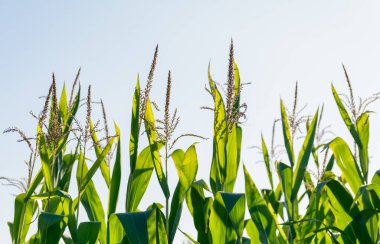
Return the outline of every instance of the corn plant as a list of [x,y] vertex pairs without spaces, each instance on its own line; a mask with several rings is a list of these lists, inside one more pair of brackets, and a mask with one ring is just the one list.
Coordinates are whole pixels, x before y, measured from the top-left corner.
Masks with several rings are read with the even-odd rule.
[[[240,167],[243,130],[241,118],[245,118],[246,104],[241,102],[241,94],[243,86],[234,56],[234,48],[231,40],[225,96],[220,92],[224,90],[212,78],[210,64],[208,70],[208,91],[212,98],[213,106],[204,108],[213,111],[212,159],[211,157],[209,184],[203,179],[197,178],[198,162],[196,147],[204,144],[191,144],[185,149],[175,148],[178,140],[184,136],[206,139],[193,133],[176,134],[179,117],[176,110],[171,108],[172,73],[168,71],[163,118],[159,120],[155,108],[159,107],[149,97],[157,64],[158,46],[155,51],[149,74],[144,88],[140,88],[140,78],[138,74],[132,101],[132,109],[129,140],[129,171],[124,212],[117,212],[122,176],[122,142],[126,141],[115,122],[113,134],[110,130],[103,101],[98,102],[93,99],[89,86],[85,98],[81,98],[80,69],[76,75],[69,97],[65,84],[59,97],[54,74],[41,113],[31,115],[37,120],[35,136],[29,137],[17,127],[8,128],[5,132],[15,132],[22,138],[18,141],[26,142],[31,154],[27,162],[28,171],[26,181],[0,177],[23,192],[15,196],[14,219],[9,224],[12,243],[174,243],[178,230],[192,243],[379,243],[380,169],[370,176],[369,158],[370,111],[366,108],[380,97],[378,93],[366,99],[355,98],[351,82],[344,66],[344,71],[349,91],[348,95],[338,93],[332,84],[332,93],[343,121],[351,135],[353,143],[352,147],[342,138],[337,136],[328,142],[322,137],[330,131],[321,125],[323,108],[317,109],[313,116],[302,116],[298,104],[298,82],[295,90],[293,106],[289,109],[280,101],[280,120],[275,120],[269,148],[262,134],[261,139],[261,151],[269,183],[269,188],[259,189],[249,171],[250,163],[242,165],[245,182],[245,192],[233,192]],[[162,203],[152,201],[147,208],[141,209],[140,204],[150,182],[154,170],[166,202]],[[197,235],[192,236],[178,228],[185,202],[193,220]],[[276,121],[281,121],[285,159],[281,159],[274,137]],[[99,170],[108,190],[106,197],[99,194],[93,177]],[[174,191],[170,193],[168,167],[176,167],[178,180]],[[104,122],[93,120],[92,112],[95,104],[100,104]],[[296,142],[300,130],[305,130],[300,146]],[[77,192],[70,192],[70,184],[76,184]],[[36,225],[36,233],[30,233],[30,225]],[[86,108],[81,119],[81,107]],[[87,220],[79,223],[79,216]],[[142,142],[146,147],[138,149]]]

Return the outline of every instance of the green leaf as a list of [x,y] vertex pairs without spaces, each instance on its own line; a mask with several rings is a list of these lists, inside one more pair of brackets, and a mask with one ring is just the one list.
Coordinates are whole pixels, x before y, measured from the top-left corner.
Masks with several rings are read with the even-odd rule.
[[237,241],[241,242],[244,228],[245,201],[245,194],[230,193],[218,192],[215,197],[215,201],[214,201],[210,216],[209,225],[212,243],[228,243],[232,241],[235,242]]
[[163,207],[159,204],[154,203],[147,209],[152,211],[148,218],[147,222],[148,228],[149,243],[168,244],[168,238],[167,233],[165,227],[165,217],[160,208]]
[[318,187],[324,187],[327,191],[327,195],[330,203],[330,207],[336,219],[335,223],[336,227],[344,231],[345,235],[341,236],[352,241],[358,238],[359,243],[370,243],[371,239],[365,224],[365,221],[362,220],[363,216],[361,214],[357,205],[351,195],[349,191],[339,182],[335,180],[330,180],[325,184]]
[[[101,201],[99,195],[96,190],[94,183],[90,179],[85,189],[81,196],[80,200],[82,204],[86,211],[88,217],[90,221],[97,221],[101,223],[100,232],[100,239],[101,243],[106,243],[107,239],[107,229],[105,219],[105,212]],[[81,171],[86,175],[88,171],[87,165],[84,159],[84,155],[82,153],[80,156],[80,160],[78,161],[77,178],[78,185],[80,185],[80,181]]]
[[118,138],[116,154],[115,163],[113,169],[110,187],[109,191],[108,210],[108,217],[110,217],[110,215],[116,211],[117,202],[119,194],[120,183],[121,179],[121,149],[120,136],[120,132],[118,127],[115,122],[115,127],[117,132]]
[[228,134],[227,153],[228,162],[226,166],[226,170],[225,189],[226,192],[233,192],[234,187],[236,180],[239,166],[240,162],[241,147],[242,137],[242,128],[235,124],[232,129],[232,131]]
[[30,198],[34,193],[36,189],[39,185],[43,179],[44,177],[43,170],[42,166],[35,176],[28,189],[25,196],[26,199]]
[[26,199],[26,194],[23,193],[16,196],[14,207],[14,216],[13,225],[12,229],[13,233],[12,235],[14,239],[14,243],[16,244],[20,243],[24,243],[27,234],[31,223],[34,211],[34,201],[29,199]]
[[162,191],[167,199],[170,195],[169,186],[168,188],[166,177],[163,170],[162,165],[161,158],[159,152],[157,138],[157,133],[155,129],[155,121],[151,105],[149,98],[147,100],[145,115],[145,127],[147,134],[151,152],[151,156],[153,161],[157,177],[160,184]]
[[63,156],[62,162],[60,165],[59,174],[60,172],[60,178],[57,184],[57,188],[68,193],[70,184],[72,169],[74,164],[77,158],[77,151],[73,154],[67,154]]
[[78,237],[77,222],[75,214],[75,210],[72,199],[70,198],[64,198],[63,208],[64,210],[65,215],[68,217],[67,223],[70,233],[71,237],[75,244],[76,240],[77,242]]
[[[101,145],[96,134],[96,131],[92,122],[93,121],[90,121],[90,125],[91,137],[93,141],[93,145],[96,155],[97,158],[101,156],[102,150],[100,145]],[[108,188],[110,187],[110,170],[105,159],[103,159],[100,163],[100,167],[102,175],[105,181]]]
[[66,92],[66,88],[65,83],[64,83],[61,94],[59,104],[59,110],[61,117],[64,123],[67,120],[68,110],[67,96]]
[[179,179],[175,192],[172,199],[169,218],[169,243],[173,242],[175,235],[179,222],[182,210],[182,205],[186,195],[186,193],[194,182],[198,167],[198,163],[195,145],[191,145],[187,150],[185,154],[181,149],[179,149],[173,152],[172,157],[178,173]]
[[[284,204],[286,209],[289,221],[293,221],[297,216],[297,199],[293,202],[291,198],[292,190],[292,171],[291,167],[281,162],[277,164],[277,172],[280,179],[281,187],[283,195],[284,193],[285,202]],[[289,236],[292,242],[294,240],[295,234],[295,230],[293,225],[291,225],[290,228]]]
[[208,70],[208,74],[210,89],[214,102],[214,119],[213,152],[212,163],[210,175],[210,182],[211,188],[214,194],[218,191],[223,190],[223,186],[225,181],[226,171],[226,167],[227,155],[226,148],[228,136],[227,124],[226,117],[225,106],[222,98],[220,93],[217,88],[214,81],[212,79],[210,72],[210,64]]
[[367,182],[368,176],[368,167],[369,159],[368,154],[369,134],[369,114],[367,113],[362,113],[364,114],[360,115],[357,121],[356,128],[360,138],[361,146],[357,147],[359,148],[359,154],[361,170],[362,171],[365,182]]
[[304,176],[308,163],[310,155],[312,151],[317,124],[318,116],[318,110],[315,115],[309,128],[303,144],[302,148],[299,153],[296,167],[294,173],[293,182],[292,180],[293,188],[291,197],[292,203],[297,197],[297,195],[300,187],[304,178]]
[[278,225],[277,220],[274,213],[268,207],[266,203],[262,197],[258,189],[254,183],[246,168],[244,166],[245,184],[245,188],[247,199],[247,203],[251,218],[254,223],[256,228],[252,229],[250,236],[252,240],[257,235],[262,243],[278,243],[278,238],[276,235],[276,228],[278,230],[283,240],[287,239],[281,228],[277,228]]
[[51,170],[51,160],[49,156],[48,149],[45,141],[44,134],[42,130],[38,124],[37,131],[37,135],[38,147],[41,160],[43,174],[47,187],[48,191],[53,191],[54,187],[54,185]]
[[201,181],[194,182],[191,187],[187,192],[186,201],[188,208],[193,217],[194,225],[198,233],[197,240],[201,243],[208,243],[206,215],[208,217],[209,213],[206,209],[206,201],[204,193],[204,189],[208,190],[208,187],[204,181],[200,180]]
[[268,151],[263,135],[261,135],[262,152],[264,161],[266,168],[267,174],[272,191],[273,189],[274,191],[274,186],[273,181],[272,172],[269,159],[269,155]]
[[116,215],[121,223],[127,236],[130,243],[149,243],[148,233],[147,228],[147,218],[150,213],[148,212],[133,212],[135,213],[130,213],[116,214]]
[[130,244],[131,243],[139,243],[143,244],[148,243],[167,243],[167,240],[162,213],[155,203],[152,208],[144,212],[140,212],[126,213],[115,214],[121,223],[123,227]]
[[380,185],[380,170],[377,170],[374,175],[372,179],[371,183],[374,184]]
[[361,146],[361,141],[359,136],[356,130],[355,126],[350,117],[344,105],[335,89],[335,88],[332,83],[331,86],[331,87],[334,98],[337,105],[342,118],[346,126],[350,132],[355,141],[358,145],[360,148]]
[[285,107],[283,103],[282,98],[280,101],[281,113],[281,117],[283,132],[283,134],[285,146],[289,160],[289,161],[292,167],[293,166],[295,162],[295,158],[293,146],[293,143],[290,130],[288,119]]
[[53,244],[58,243],[65,229],[66,225],[64,221],[64,216],[46,212],[42,212],[39,216],[38,221],[38,231],[39,235],[40,243],[46,243]]
[[101,225],[101,223],[100,222],[93,221],[89,222],[81,222],[78,228],[78,234],[79,238],[77,243],[80,244],[94,244],[97,242]]
[[[138,156],[136,162],[136,166],[133,172],[129,176],[127,192],[126,207],[127,212],[132,212],[136,211],[141,200],[148,186],[154,168],[154,164],[152,159],[150,146],[146,146]],[[162,148],[164,144],[158,142],[158,151]]]
[[180,229],[179,230],[180,232],[188,238],[190,242],[195,244],[199,244],[200,243],[195,240],[188,234]]
[[124,244],[128,244],[128,240],[126,236],[126,234],[123,228],[123,226],[116,215],[117,214],[111,214],[111,215],[108,221],[109,225],[108,226],[108,239],[110,244],[118,244],[122,243]]
[[253,240],[260,240],[261,243],[266,243],[266,240],[264,240],[264,241],[260,239],[260,233],[258,229],[252,219],[249,219],[245,221],[245,229],[249,237]]
[[140,89],[139,76],[138,74],[136,85],[132,102],[132,108],[131,125],[131,129],[129,145],[130,162],[130,166],[131,172],[135,170],[136,163],[138,152],[139,131],[140,131],[139,123],[140,119],[139,116],[140,110],[139,112],[140,106]]
[[88,183],[89,183],[93,176],[95,174],[101,163],[107,155],[109,152],[113,144],[115,138],[111,138],[106,146],[103,150],[101,154],[98,156],[96,160],[87,173],[87,174],[84,175],[82,183],[80,187],[82,193],[86,188]]
[[353,192],[357,192],[360,186],[364,183],[361,173],[354,157],[345,141],[342,138],[338,137],[329,143],[330,148],[333,152],[335,160],[338,166],[342,172],[342,175],[349,185]]

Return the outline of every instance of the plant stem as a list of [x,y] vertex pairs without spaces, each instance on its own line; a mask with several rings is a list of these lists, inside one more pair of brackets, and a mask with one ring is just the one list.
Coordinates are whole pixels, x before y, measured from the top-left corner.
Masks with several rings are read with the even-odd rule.
[[82,161],[80,177],[78,188],[78,198],[77,215],[77,223],[79,223],[79,214],[80,204],[81,192],[82,182],[83,174],[85,159],[86,148],[84,146],[84,150],[82,158],[83,159],[79,159]]
[[[166,198],[166,207],[165,205],[166,213],[166,230],[169,237],[169,196],[168,196],[164,198]],[[168,186],[168,162],[167,164],[168,158],[168,148],[167,144],[168,144],[166,141],[165,146],[165,164],[166,178],[166,182]]]

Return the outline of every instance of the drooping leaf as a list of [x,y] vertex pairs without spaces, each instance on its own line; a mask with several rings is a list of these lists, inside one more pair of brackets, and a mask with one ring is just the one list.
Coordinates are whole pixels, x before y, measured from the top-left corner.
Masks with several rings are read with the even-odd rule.
[[77,244],[94,244],[97,242],[101,225],[101,223],[100,222],[93,221],[89,222],[81,222],[78,228],[78,236],[79,236]]
[[[148,146],[142,150],[138,156],[136,161],[136,165],[134,171],[130,175],[128,182],[126,205],[127,212],[135,212],[148,186],[154,168],[154,164],[152,159],[150,146]],[[163,143],[158,143],[158,151],[163,147]]]
[[338,166],[342,172],[342,175],[349,185],[353,192],[357,192],[359,188],[364,182],[359,168],[348,146],[342,138],[338,137],[329,143],[330,148],[333,152],[335,160]]
[[49,243],[53,244],[58,243],[65,229],[66,225],[64,221],[64,216],[46,212],[42,212],[39,216],[38,221],[38,230],[40,243]]
[[356,130],[355,125],[352,121],[349,114],[346,109],[343,103],[340,98],[338,93],[336,92],[335,88],[332,83],[331,85],[331,89],[332,89],[333,96],[338,107],[338,109],[345,124],[358,146],[361,147],[361,141],[359,136]]
[[172,157],[177,170],[179,181],[176,188],[172,199],[169,218],[169,243],[173,242],[175,235],[179,222],[182,210],[182,205],[186,195],[186,193],[194,182],[198,167],[198,163],[195,145],[191,145],[187,150],[185,154],[181,149],[179,149],[173,152]]

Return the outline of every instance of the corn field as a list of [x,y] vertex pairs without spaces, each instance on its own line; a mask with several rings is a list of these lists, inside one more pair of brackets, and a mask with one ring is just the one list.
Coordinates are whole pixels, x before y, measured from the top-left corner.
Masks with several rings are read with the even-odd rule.
[[[64,85],[61,92],[57,91],[54,74],[46,96],[44,106],[39,114],[32,114],[36,122],[36,134],[29,137],[18,127],[9,127],[4,133],[16,133],[27,146],[30,156],[27,161],[28,173],[25,181],[4,177],[0,178],[22,191],[14,198],[14,218],[8,222],[10,235],[14,244],[25,243],[175,243],[175,235],[181,235],[192,243],[380,243],[380,170],[369,169],[370,104],[379,98],[376,94],[366,99],[355,99],[347,71],[343,68],[349,90],[348,94],[339,93],[331,84],[331,92],[336,103],[328,106],[335,106],[353,139],[348,142],[337,136],[331,140],[324,140],[324,135],[330,131],[321,125],[323,107],[317,108],[312,116],[303,116],[297,102],[298,88],[296,84],[293,104],[288,107],[280,100],[280,113],[278,123],[281,127],[282,142],[265,141],[263,135],[259,149],[266,169],[269,186],[259,190],[247,169],[255,165],[243,165],[241,157],[242,142],[243,130],[242,120],[248,107],[240,98],[245,84],[241,82],[239,70],[234,58],[234,51],[232,41],[229,52],[228,75],[225,87],[214,81],[209,66],[207,91],[210,95],[210,106],[202,108],[213,112],[213,137],[208,140],[200,135],[175,133],[180,120],[176,109],[171,109],[172,78],[169,70],[167,81],[163,118],[159,119],[155,115],[158,106],[150,99],[150,92],[154,85],[154,75],[158,52],[156,48],[148,77],[144,85],[137,79],[132,102],[129,136],[120,134],[118,125],[108,123],[102,100],[103,119],[93,119],[91,87],[84,88],[79,84],[80,69],[69,91]],[[212,157],[209,161],[209,179],[200,179],[197,175],[198,167],[197,142],[202,140],[212,153]],[[155,187],[164,195],[165,202],[152,202],[148,208],[140,209],[140,203],[148,187]],[[190,211],[196,235],[182,231],[179,227],[182,211]],[[108,190],[108,196],[99,195],[94,177],[99,170]],[[244,177],[245,192],[234,192],[236,177]],[[177,142],[184,137],[190,137],[195,142],[186,148],[177,148]],[[123,193],[126,199],[123,212],[116,212],[116,206]],[[168,177],[179,178],[173,193],[169,190]],[[129,144],[129,157],[122,157],[121,146],[125,143]],[[127,192],[120,192],[121,178],[127,178]],[[125,175],[121,170],[121,164],[129,165],[129,175]],[[168,167],[176,167],[177,176],[168,174]],[[283,144],[283,159],[279,161],[279,144]],[[149,184],[153,176],[158,178],[159,186]],[[244,176],[238,176],[239,167],[243,168]],[[294,142],[298,139],[302,141],[300,146]],[[304,131],[303,136],[298,136],[300,130]],[[147,145],[144,149],[138,145]]]

